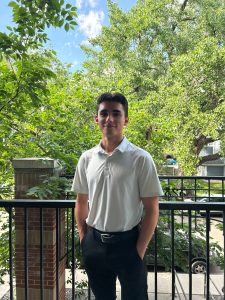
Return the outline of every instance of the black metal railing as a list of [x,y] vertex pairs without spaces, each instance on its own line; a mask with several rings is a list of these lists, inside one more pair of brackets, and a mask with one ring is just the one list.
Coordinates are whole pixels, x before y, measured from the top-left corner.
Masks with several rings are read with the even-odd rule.
[[[15,247],[13,244],[13,231],[14,229],[12,225],[15,214],[14,208],[23,208],[24,212],[24,243],[25,247],[24,254],[24,277],[24,286],[25,294],[24,299],[29,299],[29,274],[30,270],[28,260],[28,243],[29,245],[28,234],[29,227],[28,222],[28,213],[30,208],[36,208],[40,209],[40,250],[40,263],[39,267],[40,281],[40,299],[44,299],[44,282],[45,274],[43,274],[44,267],[43,264],[44,259],[43,256],[43,227],[44,229],[43,213],[44,209],[49,208],[56,210],[56,231],[55,229],[56,240],[56,299],[59,299],[59,271],[60,255],[60,242],[59,238],[60,234],[59,210],[65,208],[71,211],[71,223],[69,231],[70,236],[67,237],[71,240],[67,243],[69,246],[68,250],[71,254],[69,266],[72,274],[71,287],[72,291],[70,299],[75,299],[75,237],[74,214],[75,201],[63,201],[59,200],[55,201],[49,200],[42,201],[32,200],[27,200],[23,201],[19,200],[13,201],[0,201],[0,207],[7,208],[8,213],[9,234],[8,245],[9,249],[8,268],[10,287],[10,300],[16,299],[13,281],[15,284],[14,275],[15,262],[14,251]],[[171,282],[171,289],[169,292],[174,300],[177,294],[176,287],[180,280],[176,278],[176,261],[175,257],[176,245],[175,237],[176,237],[176,220],[179,216],[179,211],[186,211],[187,224],[188,246],[187,252],[188,254],[188,267],[187,271],[189,278],[189,283],[188,298],[184,299],[192,299],[193,276],[193,270],[191,269],[192,261],[192,237],[193,229],[192,224],[193,212],[203,210],[207,213],[204,219],[206,223],[205,232],[205,249],[206,271],[204,275],[205,277],[205,291],[201,291],[203,295],[205,293],[206,299],[211,299],[210,292],[210,240],[209,236],[210,228],[210,210],[225,212],[225,203],[202,203],[164,202],[160,202],[160,209],[161,213],[166,212],[166,216],[170,219],[169,227],[170,231],[171,246],[170,269],[172,279]],[[155,288],[154,292],[156,300],[158,293],[158,269],[157,254],[155,260],[154,272],[155,276]],[[157,253],[157,239],[158,229],[157,229],[154,240],[155,240],[155,253]],[[225,221],[223,216],[223,238],[224,236],[224,227]]]
[[[204,218],[201,215],[197,216],[197,220],[199,221],[201,228],[201,234],[203,234],[202,229],[202,223],[204,220],[204,236],[198,237],[198,241],[200,239],[205,242],[205,253],[204,257],[206,264],[206,268],[202,275],[203,275],[205,285],[202,294],[207,299],[212,299],[212,293],[210,289],[212,285],[212,281],[210,277],[210,263],[212,259],[210,256],[210,238],[211,220],[210,211],[216,211],[221,212],[221,222],[222,226],[223,246],[220,250],[220,254],[223,262],[221,266],[222,270],[225,270],[224,257],[225,235],[225,203],[210,203],[186,202],[188,203],[180,202],[160,202],[160,211],[166,213],[170,220],[169,225],[171,237],[171,262],[170,267],[172,280],[171,289],[172,300],[177,296],[176,289],[177,284],[179,284],[179,280],[177,276],[175,256],[176,250],[176,242],[175,238],[177,233],[175,223],[178,222],[179,217],[183,218],[182,212],[186,211],[186,221],[188,244],[187,242],[188,266],[188,281],[189,287],[187,292],[182,295],[186,299],[192,299],[193,281],[193,276],[194,276],[192,267],[193,257],[193,232],[196,232],[196,227],[192,220],[196,221],[196,216],[196,212],[202,211],[206,212]],[[157,263],[155,266],[155,299],[157,299],[158,282],[157,277]],[[219,295],[224,300],[224,291],[220,290]],[[225,287],[225,275],[223,271],[223,282]],[[157,246],[155,246],[155,251],[157,254]],[[157,235],[155,238],[157,245]]]
[[[219,256],[221,269],[225,271],[224,258],[225,234],[225,202],[212,202],[215,194],[224,201],[224,177],[199,177],[159,176],[166,195],[160,201],[160,220],[146,256],[146,263],[151,255],[153,259],[149,264],[149,271],[154,274],[154,290],[150,291],[154,294],[154,299],[157,300],[159,296],[159,281],[162,286],[159,276],[162,266],[171,276],[171,282],[170,289],[165,292],[171,295],[171,299],[175,299],[176,295],[180,299],[193,299],[193,285],[194,279],[193,265],[197,248],[203,247],[202,260],[205,264],[201,275],[204,282],[204,289],[201,294],[207,299],[212,299],[213,293],[211,288],[213,287],[210,268],[212,260],[219,257],[212,257],[212,249],[216,250],[216,255]],[[5,272],[9,277],[9,298],[12,300],[16,299],[15,277],[18,275],[16,271],[15,232],[17,228],[16,221],[22,233],[22,245],[24,245],[23,258],[23,275],[24,299],[29,300],[30,274],[31,273],[29,256],[30,234],[30,209],[38,209],[38,220],[35,228],[38,232],[39,248],[38,246],[39,267],[38,271],[39,279],[40,300],[45,299],[44,291],[46,282],[45,265],[45,231],[48,225],[46,218],[45,210],[50,209],[54,211],[55,225],[54,236],[56,248],[54,253],[55,257],[55,299],[59,300],[60,288],[61,261],[66,259],[66,267],[70,272],[71,294],[65,299],[75,299],[76,290],[75,273],[76,266],[80,267],[79,263],[80,259],[79,242],[76,230],[74,216],[75,200],[0,200],[1,226],[5,224],[0,232],[0,243],[5,243],[5,259],[6,265],[4,270],[0,270],[0,276]],[[220,249],[210,240],[210,231],[215,220],[220,225],[223,244]],[[188,290],[183,288],[179,277],[181,271],[188,276]],[[62,210],[65,215],[65,234],[63,242],[66,250],[62,250],[62,225],[61,214]],[[219,296],[224,300],[224,292],[219,288]],[[219,216],[214,219],[211,213],[220,212]],[[164,253],[162,262],[159,255],[160,251]],[[222,272],[223,280],[223,286],[225,286],[225,279],[224,272]],[[185,253],[180,264],[181,253]],[[88,299],[90,299],[90,290],[88,290]],[[205,197],[205,201],[198,202]],[[3,235],[9,237],[1,239]],[[5,218],[4,223],[2,218],[3,214]],[[18,221],[16,214],[20,216]],[[180,245],[185,246],[181,250]],[[200,246],[197,242],[201,241]],[[177,287],[181,284],[181,288]]]
[[220,197],[222,201],[224,201],[225,191],[225,177],[221,176],[215,176],[211,177],[207,176],[163,176],[159,176],[164,192],[164,197],[161,198],[166,201],[182,201],[188,199],[194,201],[198,201],[204,198],[208,199],[210,201],[214,199],[213,195]]

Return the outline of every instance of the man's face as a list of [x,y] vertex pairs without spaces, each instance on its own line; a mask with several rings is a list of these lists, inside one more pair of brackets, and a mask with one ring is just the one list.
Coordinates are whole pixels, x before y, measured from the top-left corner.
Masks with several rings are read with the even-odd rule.
[[125,117],[125,112],[122,104],[117,102],[102,102],[99,106],[98,113],[95,119],[101,130],[103,135],[103,137],[116,137],[121,138],[123,134],[123,130],[124,126],[128,123],[128,117]]

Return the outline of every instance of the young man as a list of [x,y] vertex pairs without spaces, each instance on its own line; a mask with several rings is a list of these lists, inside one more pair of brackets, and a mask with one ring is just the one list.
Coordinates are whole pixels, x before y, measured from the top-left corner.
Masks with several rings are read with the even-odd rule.
[[120,280],[122,300],[148,300],[147,287],[147,273],[145,264],[143,260],[147,246],[152,236],[158,220],[158,196],[162,195],[162,190],[159,182],[154,163],[150,155],[145,151],[130,143],[123,135],[123,128],[128,124],[128,104],[126,98],[121,94],[104,93],[97,98],[97,114],[95,120],[103,134],[99,145],[83,153],[78,163],[72,189],[77,192],[76,217],[84,262],[90,285],[96,300],[116,300],[116,278]]

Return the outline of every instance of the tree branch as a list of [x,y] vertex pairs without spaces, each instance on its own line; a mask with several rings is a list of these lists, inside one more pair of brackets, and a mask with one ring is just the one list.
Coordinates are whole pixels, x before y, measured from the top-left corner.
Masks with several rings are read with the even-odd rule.
[[[43,150],[42,151],[45,155],[49,155],[49,151],[45,151],[47,150],[41,145],[39,143],[37,140],[37,138],[35,142],[35,143],[39,149]],[[21,134],[22,134],[25,132],[18,128],[19,127],[15,124],[11,123],[11,125],[10,123],[12,129],[20,133]],[[28,133],[29,133],[36,138],[38,137],[37,133],[31,130],[29,130]]]
[[208,156],[203,156],[200,160],[198,166],[199,166],[207,162],[217,160],[221,158],[221,155],[218,153],[214,153],[216,154],[206,155]]
[[196,20],[196,17],[184,17],[186,18],[182,18],[181,21],[191,21]]
[[201,134],[194,140],[194,144],[196,148],[196,154],[199,155],[204,146],[211,142],[212,142],[216,141],[210,137],[206,137],[205,135]]
[[[181,12],[183,12],[185,9],[187,5],[188,1],[189,0],[184,0],[184,1],[181,6],[180,11]],[[172,25],[172,31],[176,31],[175,30],[177,26],[177,23],[176,23]]]
[[184,11],[187,5],[188,1],[189,0],[184,0],[183,4],[181,6],[181,11]]

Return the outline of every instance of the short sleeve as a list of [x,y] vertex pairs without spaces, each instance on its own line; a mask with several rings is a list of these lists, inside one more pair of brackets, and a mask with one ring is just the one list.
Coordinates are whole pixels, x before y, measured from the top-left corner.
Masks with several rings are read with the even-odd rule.
[[162,188],[160,183],[155,165],[153,160],[151,156],[147,153],[144,156],[140,157],[138,172],[138,181],[140,197],[143,198],[143,197],[147,197],[162,196],[163,194]]
[[86,168],[85,157],[86,156],[82,155],[79,160],[77,165],[74,178],[71,190],[77,193],[88,194],[88,187],[86,173]]

